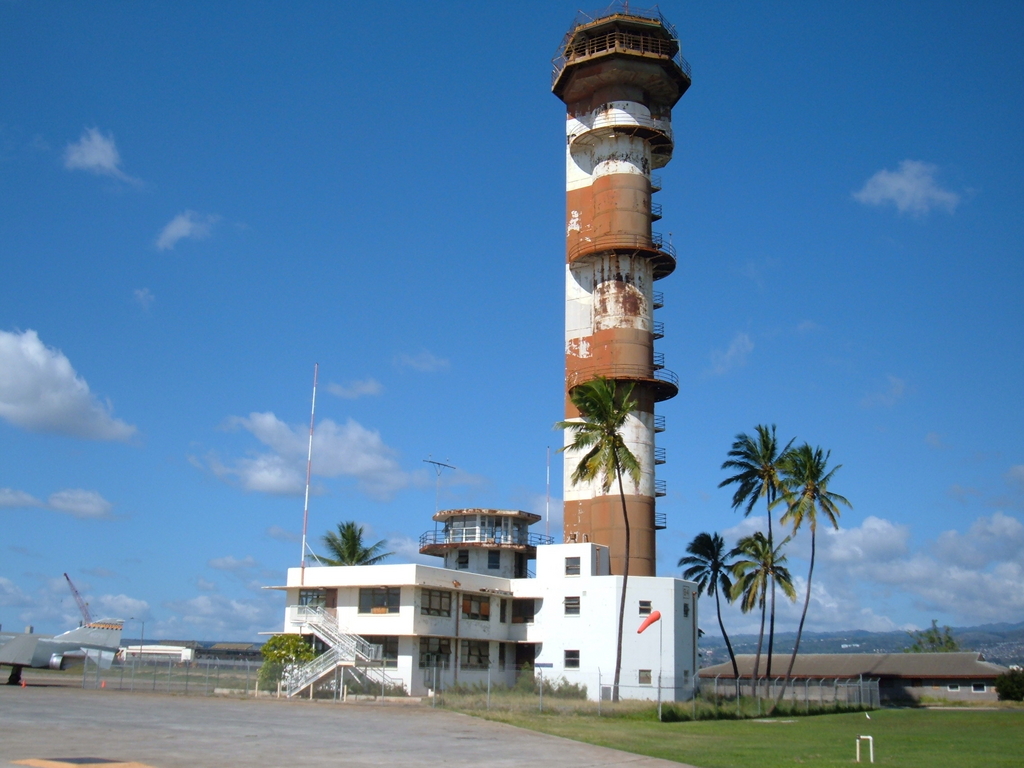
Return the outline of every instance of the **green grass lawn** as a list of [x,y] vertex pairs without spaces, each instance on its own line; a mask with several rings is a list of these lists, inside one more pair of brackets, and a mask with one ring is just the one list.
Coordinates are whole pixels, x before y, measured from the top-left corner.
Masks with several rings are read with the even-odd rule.
[[[905,709],[873,711],[870,720],[860,713],[777,719],[766,721],[707,721],[668,723],[622,717],[606,717],[489,712],[472,714],[571,739],[685,763],[704,768],[770,768],[799,765],[834,766],[854,764],[856,736],[874,736],[876,765],[906,768],[1024,766],[1024,710],[980,711]],[[867,764],[867,744],[862,747],[862,762]]]

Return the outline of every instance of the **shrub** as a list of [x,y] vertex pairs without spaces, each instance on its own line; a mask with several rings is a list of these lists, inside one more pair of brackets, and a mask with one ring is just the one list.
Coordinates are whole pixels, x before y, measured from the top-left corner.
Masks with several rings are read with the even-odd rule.
[[1024,701],[1024,669],[1016,668],[1002,674],[995,679],[995,686],[999,700],[1020,701]]

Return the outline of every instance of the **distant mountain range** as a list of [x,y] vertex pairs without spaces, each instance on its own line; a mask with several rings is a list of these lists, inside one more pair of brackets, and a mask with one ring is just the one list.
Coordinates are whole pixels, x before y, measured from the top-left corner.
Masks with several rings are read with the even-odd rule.
[[[828,632],[810,632],[805,630],[801,642],[800,653],[900,653],[914,641],[906,631],[878,632],[855,630]],[[980,651],[986,660],[1008,666],[1012,664],[1024,666],[1024,621],[1016,624],[1000,623],[969,627],[951,627],[951,633],[964,650]],[[706,636],[700,639],[701,667],[728,661],[728,654],[723,638]],[[758,636],[754,634],[729,635],[735,654],[756,653]],[[796,632],[777,632],[775,638],[775,653],[779,655],[792,653]],[[767,652],[767,630],[762,651]]]

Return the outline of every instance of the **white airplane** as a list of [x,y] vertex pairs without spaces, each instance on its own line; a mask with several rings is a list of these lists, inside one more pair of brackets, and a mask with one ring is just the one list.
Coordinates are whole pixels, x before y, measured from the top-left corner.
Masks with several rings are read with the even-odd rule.
[[20,684],[23,667],[59,669],[66,668],[68,657],[79,657],[86,656],[104,669],[109,668],[119,647],[123,623],[120,619],[106,619],[92,622],[57,636],[39,635],[27,633],[17,634],[0,634],[0,664],[13,667],[7,682],[10,686]]

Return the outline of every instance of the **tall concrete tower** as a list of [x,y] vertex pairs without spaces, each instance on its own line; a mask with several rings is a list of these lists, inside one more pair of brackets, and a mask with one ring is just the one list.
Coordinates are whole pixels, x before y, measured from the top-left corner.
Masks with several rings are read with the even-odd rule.
[[[627,3],[615,6],[596,20],[582,14],[564,38],[554,63],[553,92],[567,105],[566,152],[567,239],[565,355],[566,363],[566,420],[580,417],[568,397],[573,388],[600,375],[625,385],[632,383],[637,406],[623,431],[628,446],[641,463],[642,477],[637,487],[627,480],[625,491],[631,533],[630,574],[655,576],[655,531],[665,527],[665,515],[655,512],[656,497],[664,495],[664,483],[655,480],[655,466],[664,462],[664,452],[656,449],[655,434],[664,430],[664,420],[655,416],[655,404],[678,394],[678,377],[664,368],[663,355],[654,352],[654,341],[663,335],[662,324],[654,321],[654,310],[662,305],[661,293],[654,291],[654,282],[671,274],[676,264],[674,247],[652,230],[652,223],[661,218],[661,206],[651,202],[661,183],[652,172],[668,163],[674,151],[670,111],[691,83],[689,66],[681,56],[676,32],[657,10],[636,10]],[[581,458],[567,451],[564,460],[564,540],[609,545],[612,573],[621,573],[626,558],[621,503],[616,489],[606,496],[598,484],[573,486],[569,477]]]

